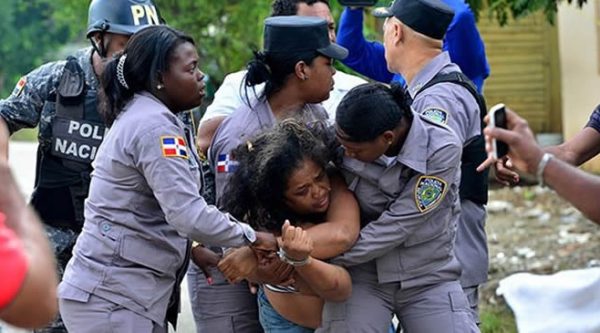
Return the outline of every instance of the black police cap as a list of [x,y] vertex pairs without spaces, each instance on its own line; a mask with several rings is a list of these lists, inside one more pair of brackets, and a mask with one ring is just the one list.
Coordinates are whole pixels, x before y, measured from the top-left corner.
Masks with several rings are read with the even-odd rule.
[[278,16],[265,19],[264,42],[264,48],[265,52],[287,52],[316,51],[328,57],[340,60],[345,59],[348,54],[348,50],[330,41],[327,21],[316,17],[298,16]]
[[440,0],[395,0],[390,7],[377,8],[373,11],[373,15],[377,17],[395,17],[415,31],[434,39],[442,40],[454,16],[454,11]]

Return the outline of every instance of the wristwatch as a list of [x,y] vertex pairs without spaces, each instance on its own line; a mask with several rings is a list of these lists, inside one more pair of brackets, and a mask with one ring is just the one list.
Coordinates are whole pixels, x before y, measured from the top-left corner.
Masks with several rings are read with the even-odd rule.
[[250,226],[245,224],[241,224],[243,231],[243,233],[244,237],[249,244],[250,245],[254,244],[255,243],[257,239],[255,230],[250,227]]

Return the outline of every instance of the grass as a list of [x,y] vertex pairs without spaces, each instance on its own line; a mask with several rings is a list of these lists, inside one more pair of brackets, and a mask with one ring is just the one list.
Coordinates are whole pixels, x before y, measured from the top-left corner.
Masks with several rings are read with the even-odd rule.
[[495,306],[491,305],[484,305],[481,309],[481,322],[480,329],[482,333],[517,333],[516,323],[512,311],[505,305],[499,305]]
[[37,141],[37,136],[38,132],[37,127],[36,128],[30,129],[24,129],[19,131],[15,133],[11,136],[11,140],[16,141],[28,141],[33,142]]

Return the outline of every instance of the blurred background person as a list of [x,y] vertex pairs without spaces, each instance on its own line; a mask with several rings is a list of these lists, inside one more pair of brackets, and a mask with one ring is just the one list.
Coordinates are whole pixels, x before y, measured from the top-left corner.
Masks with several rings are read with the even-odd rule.
[[0,158],[0,214],[0,266],[2,270],[0,277],[0,320],[16,326],[29,329],[43,327],[55,317],[58,309],[56,294],[57,278],[54,259],[46,236],[37,216],[27,205],[22,196],[12,175],[6,160]]
[[[7,156],[9,136],[24,128],[39,127],[35,188],[31,197],[31,204],[43,222],[57,260],[57,268],[60,278],[71,256],[71,252],[84,221],[84,201],[88,194],[90,181],[91,165],[105,134],[105,125],[96,108],[99,77],[103,73],[105,61],[123,49],[130,36],[144,26],[162,23],[158,11],[151,0],[92,0],[89,7],[86,37],[90,40],[92,46],[78,51],[66,60],[48,63],[23,76],[10,96],[0,102],[0,123],[7,126],[0,126],[0,155]],[[59,317],[45,329],[36,332],[67,332]]]

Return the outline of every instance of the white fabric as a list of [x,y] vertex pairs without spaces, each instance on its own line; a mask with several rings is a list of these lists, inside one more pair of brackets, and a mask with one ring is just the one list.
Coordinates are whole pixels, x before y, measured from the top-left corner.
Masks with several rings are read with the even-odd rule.
[[564,271],[551,275],[544,276],[527,273],[520,273],[512,275],[500,281],[497,294],[503,296],[515,315],[519,332],[524,333],[550,332],[557,333],[564,332],[583,333],[600,332],[600,268],[590,268],[588,269]]
[[[244,70],[228,74],[224,79],[223,83],[216,92],[213,103],[208,107],[201,121],[202,122],[212,118],[231,115],[238,107],[244,103],[240,88],[242,84],[246,71]],[[322,103],[328,114],[331,124],[335,119],[335,112],[339,103],[348,91],[356,86],[367,82],[361,78],[338,71],[334,76],[334,88],[330,94],[330,98]],[[260,95],[265,84],[255,86],[256,95]],[[252,89],[249,89],[250,97],[253,97]]]

